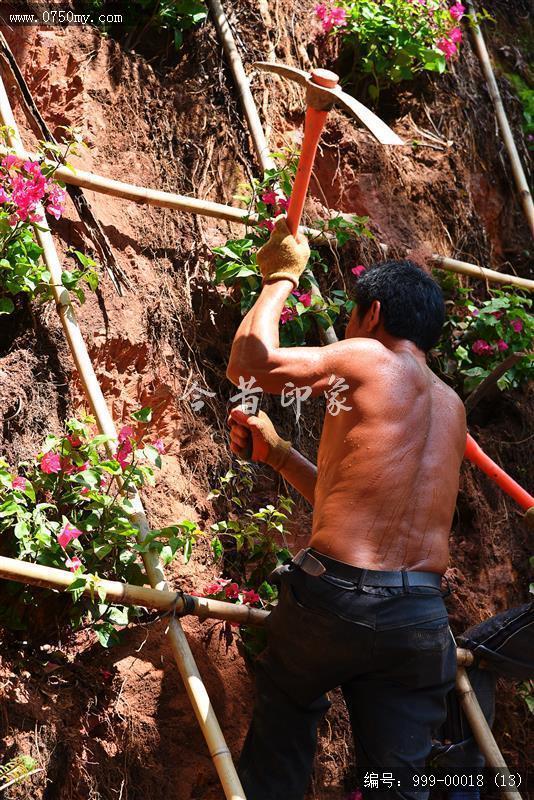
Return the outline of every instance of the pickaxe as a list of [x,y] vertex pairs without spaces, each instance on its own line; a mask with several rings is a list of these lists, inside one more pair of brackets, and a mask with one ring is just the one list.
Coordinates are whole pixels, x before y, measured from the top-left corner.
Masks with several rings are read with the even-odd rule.
[[288,207],[287,224],[291,233],[295,235],[299,226],[310,180],[318,143],[325,124],[328,113],[336,103],[347,110],[364,124],[377,140],[383,145],[396,145],[403,144],[402,140],[381,120],[369,109],[354,98],[342,91],[338,84],[339,78],[334,72],[317,68],[310,73],[282,64],[275,64],[267,62],[255,62],[252,66],[265,71],[273,72],[293,81],[306,88],[306,98],[307,106],[302,147],[296,175]]

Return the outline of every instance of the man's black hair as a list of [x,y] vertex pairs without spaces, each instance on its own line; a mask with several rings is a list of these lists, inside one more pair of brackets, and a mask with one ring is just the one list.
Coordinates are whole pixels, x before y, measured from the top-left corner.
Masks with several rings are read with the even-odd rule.
[[390,260],[370,266],[356,281],[354,297],[357,304],[359,317],[362,319],[376,299],[381,305],[381,318],[386,332],[395,337],[412,341],[426,354],[439,340],[445,318],[445,305],[440,287],[423,269],[410,260]]

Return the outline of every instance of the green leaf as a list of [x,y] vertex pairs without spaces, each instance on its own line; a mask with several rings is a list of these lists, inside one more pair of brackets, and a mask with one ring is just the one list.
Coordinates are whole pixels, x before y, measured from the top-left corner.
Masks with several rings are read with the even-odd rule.
[[143,407],[137,411],[132,413],[132,417],[136,420],[143,423],[149,423],[152,418],[152,409],[149,407]]
[[14,310],[15,306],[11,299],[4,297],[0,297],[0,315],[7,314],[11,314]]

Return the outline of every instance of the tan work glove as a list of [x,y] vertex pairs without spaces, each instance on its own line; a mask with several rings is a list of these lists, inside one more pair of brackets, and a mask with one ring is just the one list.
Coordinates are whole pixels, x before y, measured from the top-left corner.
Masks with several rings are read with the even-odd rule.
[[250,436],[252,440],[252,460],[266,463],[278,471],[282,469],[287,460],[292,445],[289,441],[282,439],[277,433],[270,419],[266,413],[260,410],[257,415],[247,415],[241,407],[236,407],[229,413],[228,422],[230,429],[230,447],[232,452],[241,457],[246,457],[245,453],[250,444]]
[[263,283],[285,278],[291,280],[296,288],[309,258],[310,251],[306,237],[300,234],[295,237],[292,236],[288,229],[285,217],[278,217],[275,221],[274,228],[269,239],[257,253],[257,262],[263,277]]

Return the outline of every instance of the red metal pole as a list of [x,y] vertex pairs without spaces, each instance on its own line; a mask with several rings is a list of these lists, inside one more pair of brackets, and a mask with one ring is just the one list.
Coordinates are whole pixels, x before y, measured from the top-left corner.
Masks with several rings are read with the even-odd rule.
[[469,460],[477,466],[501,488],[510,496],[526,511],[534,506],[534,497],[525,490],[500,467],[488,456],[484,452],[471,436],[468,433],[464,457]]

